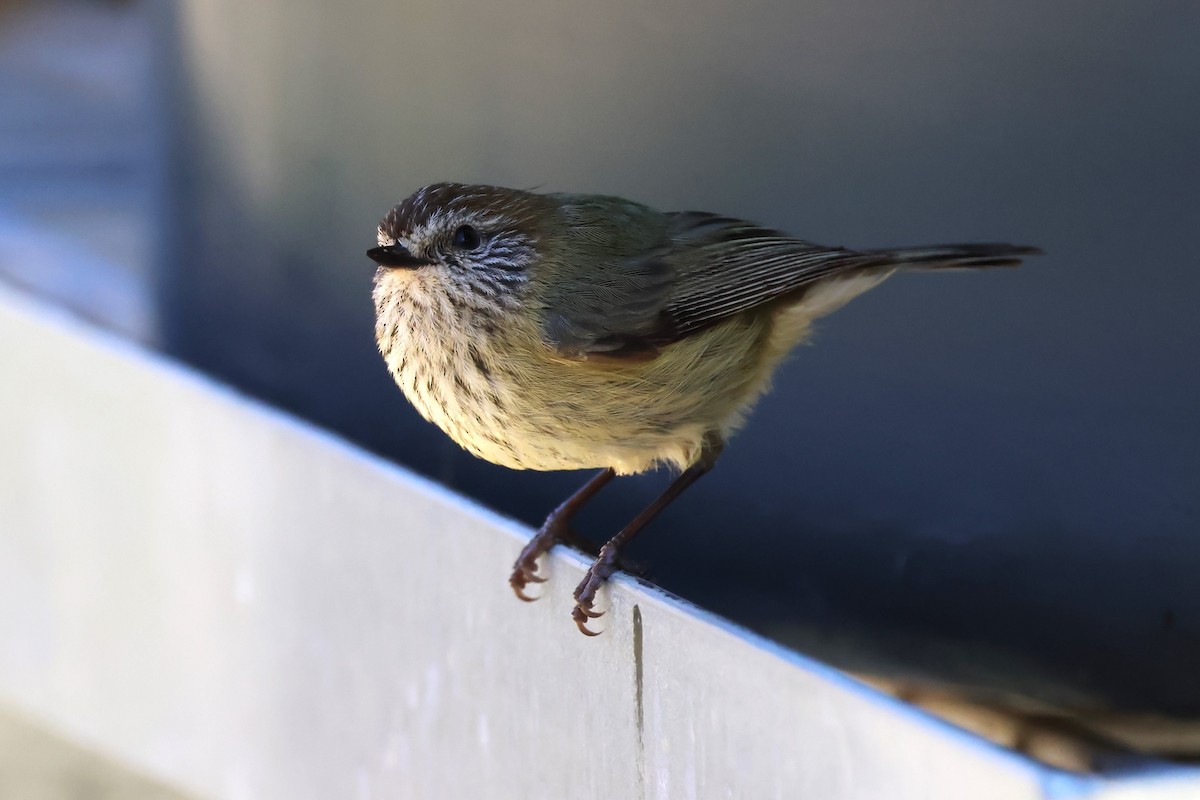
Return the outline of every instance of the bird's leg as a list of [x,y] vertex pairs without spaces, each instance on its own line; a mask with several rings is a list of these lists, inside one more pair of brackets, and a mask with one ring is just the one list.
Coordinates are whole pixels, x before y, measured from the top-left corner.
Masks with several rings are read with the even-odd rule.
[[712,468],[723,447],[723,442],[711,436],[705,443],[699,459],[676,478],[661,495],[600,549],[599,555],[574,593],[576,604],[572,616],[581,632],[589,636],[596,636],[599,632],[588,629],[586,624],[589,619],[602,616],[603,612],[593,611],[597,590],[617,571],[622,547],[637,536],[640,531],[693,483]]
[[529,582],[541,583],[547,579],[537,576],[537,562],[539,557],[549,551],[560,541],[577,537],[569,527],[570,520],[595,494],[615,476],[615,472],[611,467],[598,473],[552,512],[528,544],[524,547],[515,563],[509,582],[518,598],[530,602],[538,598],[528,596],[523,592]]

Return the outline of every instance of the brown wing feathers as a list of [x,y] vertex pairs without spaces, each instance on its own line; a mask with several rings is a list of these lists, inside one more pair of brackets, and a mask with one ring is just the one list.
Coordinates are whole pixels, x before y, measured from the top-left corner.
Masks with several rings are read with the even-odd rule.
[[1021,256],[1036,253],[1037,249],[1003,244],[979,244],[857,251],[814,244],[739,220],[694,212],[683,212],[672,216],[671,243],[661,256],[673,265],[676,280],[664,309],[675,339],[695,333],[738,313],[786,297],[795,297],[809,286],[839,274],[907,266],[917,268],[969,268],[1017,265]]
[[817,282],[839,275],[876,269],[911,268],[975,268],[1017,265],[1023,256],[1039,253],[1038,249],[997,243],[857,251],[811,243],[742,220],[701,212],[669,213],[662,243],[619,264],[616,270],[595,276],[600,280],[556,305],[543,322],[545,337],[564,355],[575,358],[652,358],[658,348],[695,334],[742,312],[777,301],[796,298]]

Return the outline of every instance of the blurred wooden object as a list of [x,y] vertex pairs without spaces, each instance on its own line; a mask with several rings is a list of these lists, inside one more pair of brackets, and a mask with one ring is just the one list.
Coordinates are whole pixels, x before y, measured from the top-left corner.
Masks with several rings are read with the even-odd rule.
[[866,675],[857,675],[860,680],[919,707],[953,724],[982,736],[1004,747],[1023,752],[1044,763],[1066,770],[1083,773],[1097,771],[1105,762],[1132,755],[1191,763],[1200,760],[1200,720],[1181,720],[1151,715],[1123,714],[1100,710],[1068,710],[1051,708],[1018,697],[1010,700],[982,699],[969,689],[944,686],[935,687]]

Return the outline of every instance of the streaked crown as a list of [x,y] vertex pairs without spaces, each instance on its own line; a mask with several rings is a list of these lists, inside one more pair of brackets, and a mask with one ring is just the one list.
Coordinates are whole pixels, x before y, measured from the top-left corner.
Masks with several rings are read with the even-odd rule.
[[534,258],[543,215],[554,206],[544,197],[528,192],[491,186],[439,183],[423,187],[389,211],[379,225],[378,238],[380,246],[402,246],[411,256],[454,270],[464,269],[509,273],[524,270]]

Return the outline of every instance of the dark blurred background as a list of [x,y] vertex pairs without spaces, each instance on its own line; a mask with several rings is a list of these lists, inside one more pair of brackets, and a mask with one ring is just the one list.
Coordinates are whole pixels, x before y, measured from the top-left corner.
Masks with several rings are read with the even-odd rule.
[[[823,322],[811,347],[799,348],[717,469],[648,531],[632,551],[663,587],[787,643],[844,666],[957,681],[1062,704],[1200,715],[1200,330],[1196,322],[1200,217],[1200,5],[1187,2],[906,2],[603,3],[319,0],[186,0],[153,4],[157,66],[151,93],[160,100],[165,165],[152,203],[161,228],[152,269],[158,335],[166,351],[534,525],[586,476],[511,472],[471,458],[414,413],[390,379],[373,345],[369,248],[382,213],[425,182],[448,180],[626,195],[664,209],[704,209],[745,217],[824,243],[863,247],[996,240],[1038,245],[1048,254],[1013,272],[900,275]],[[608,489],[581,524],[598,541],[614,533],[667,483],[664,474],[625,479]]]

